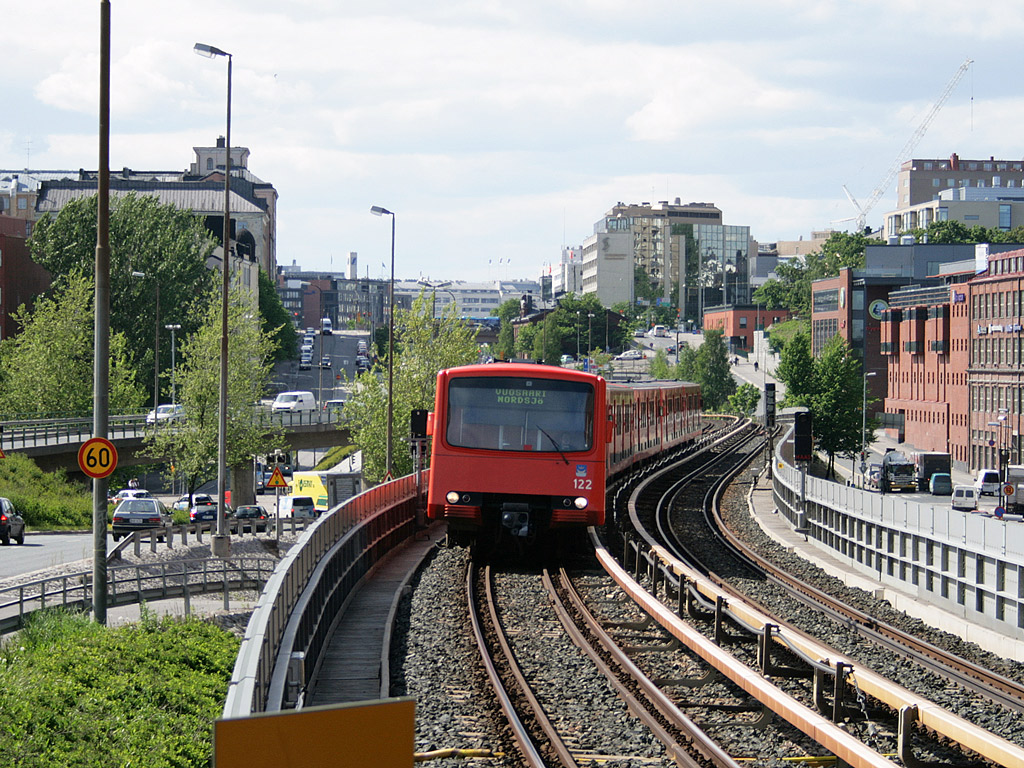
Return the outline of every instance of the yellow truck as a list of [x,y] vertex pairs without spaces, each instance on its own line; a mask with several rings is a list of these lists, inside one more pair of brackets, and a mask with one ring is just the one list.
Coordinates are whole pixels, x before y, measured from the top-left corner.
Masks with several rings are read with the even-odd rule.
[[290,494],[296,496],[309,496],[313,499],[315,508],[322,513],[330,509],[327,486],[325,479],[326,473],[305,471],[295,471],[290,484]]

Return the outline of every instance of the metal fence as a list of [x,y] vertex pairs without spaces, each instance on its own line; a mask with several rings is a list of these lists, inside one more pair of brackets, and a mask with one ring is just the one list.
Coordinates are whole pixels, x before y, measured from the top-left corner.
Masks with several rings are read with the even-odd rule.
[[[297,678],[289,679],[289,669],[293,654],[300,653],[311,661],[316,659],[328,637],[331,624],[341,607],[373,565],[390,550],[414,534],[416,522],[417,486],[414,474],[371,489],[352,498],[314,522],[278,566],[262,594],[248,626],[231,679],[223,717],[243,717],[255,712],[282,710],[291,692],[308,684],[314,664],[305,665]],[[422,475],[425,486],[428,471]]]

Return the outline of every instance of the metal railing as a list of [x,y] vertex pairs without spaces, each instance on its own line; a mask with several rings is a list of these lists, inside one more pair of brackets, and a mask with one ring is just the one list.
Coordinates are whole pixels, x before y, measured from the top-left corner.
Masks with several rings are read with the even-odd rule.
[[[263,592],[247,628],[230,683],[223,717],[239,717],[262,711],[277,711],[287,706],[290,695],[307,685],[315,664],[305,664],[298,678],[289,679],[289,667],[294,653],[314,661],[319,655],[336,614],[379,558],[414,534],[416,522],[417,486],[414,474],[376,487],[350,499],[313,523],[279,564]],[[429,473],[422,473],[424,488]]]
[[[270,556],[247,556],[233,560],[214,558],[185,559],[133,565],[108,565],[107,606],[114,606],[183,597],[187,615],[191,596],[211,592],[223,592],[224,607],[228,609],[230,592],[245,589],[263,589],[279,560]],[[93,601],[92,571],[83,571],[34,580],[0,590],[0,634],[23,628],[28,613],[49,607],[62,607],[74,610],[89,610]]]
[[[91,416],[0,421],[0,448],[9,450],[50,445],[81,443],[92,437],[93,423]],[[342,412],[337,409],[291,412],[274,412],[260,406],[252,411],[253,422],[260,426],[287,428],[346,423]],[[173,423],[146,424],[147,413],[141,414],[113,415],[109,417],[108,437],[112,440],[140,438],[157,429],[175,428]]]

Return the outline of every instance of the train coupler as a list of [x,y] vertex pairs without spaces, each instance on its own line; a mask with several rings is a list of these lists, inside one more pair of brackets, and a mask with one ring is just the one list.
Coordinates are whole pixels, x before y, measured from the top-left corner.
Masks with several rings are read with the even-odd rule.
[[501,518],[502,526],[509,529],[512,535],[519,537],[527,537],[530,532],[530,507],[528,503],[507,502],[502,505],[501,512]]

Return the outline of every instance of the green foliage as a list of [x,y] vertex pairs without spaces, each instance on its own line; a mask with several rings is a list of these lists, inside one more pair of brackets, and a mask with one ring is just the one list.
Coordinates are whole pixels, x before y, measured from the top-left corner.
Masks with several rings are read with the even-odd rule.
[[44,472],[30,458],[10,450],[0,462],[0,496],[10,499],[30,529],[59,529],[76,530],[92,528],[92,502],[91,489],[85,485],[69,481],[64,471]]
[[145,613],[140,623],[110,629],[89,621],[87,616],[58,611],[41,611],[33,615],[16,643],[8,643],[0,653],[0,709],[4,714],[4,738],[0,740],[0,764],[28,768],[60,766],[105,767],[111,765],[143,765],[149,768],[209,766],[212,758],[212,726],[219,716],[239,645],[238,639],[213,625],[196,620],[156,619]]
[[514,346],[515,342],[512,321],[519,317],[520,311],[519,299],[508,299],[493,311],[493,315],[498,317],[501,321],[494,355],[495,359],[503,360],[513,357],[515,353]]
[[649,367],[649,373],[652,378],[656,380],[669,380],[675,378],[675,373],[670,367],[667,354],[663,348],[656,350],[654,358],[651,361]]
[[357,451],[358,447],[354,445],[346,445],[342,446],[334,446],[329,449],[313,468],[313,471],[325,471],[331,469]]
[[273,359],[275,363],[296,358],[298,352],[297,335],[295,328],[275,289],[273,282],[264,270],[260,268],[258,281],[259,299],[259,308],[263,333],[274,341],[274,350]]
[[[205,263],[215,243],[201,221],[192,212],[161,204],[155,196],[130,194],[112,198],[110,216],[110,327],[113,336],[124,335],[126,361],[134,365],[140,381],[151,387],[156,326],[171,323],[182,324],[181,337],[196,331],[199,323],[192,306],[204,292],[209,272]],[[72,201],[64,206],[56,218],[43,218],[36,224],[29,242],[33,259],[51,273],[55,289],[60,289],[77,274],[91,274],[94,270],[97,214],[96,195]],[[160,346],[160,371],[169,371],[171,366],[171,346],[164,341]],[[156,311],[156,286],[160,291],[159,318]],[[145,278],[132,277],[133,271],[145,273]],[[166,340],[166,331],[160,328],[160,336]],[[146,401],[151,402],[152,391]]]
[[[197,481],[215,477],[219,426],[220,359],[222,326],[220,286],[210,284],[204,294],[206,310],[203,325],[182,343],[178,368],[178,401],[185,407],[185,419],[170,429],[158,429],[146,439],[154,454],[174,462],[177,469],[190,479],[190,488],[195,489]],[[227,463],[231,468],[246,465],[254,454],[267,452],[278,444],[281,429],[253,423],[253,406],[263,395],[272,364],[273,342],[254,319],[251,294],[241,288],[233,288],[229,297],[228,368]]]
[[926,229],[917,228],[910,231],[919,241],[926,235],[929,243],[942,244],[1010,243],[1019,243],[1024,242],[1024,227],[1019,226],[1007,231],[996,228],[988,228],[977,225],[969,228],[961,222],[953,220],[931,222]]
[[862,403],[854,395],[862,385],[862,369],[860,360],[854,356],[847,342],[837,335],[830,340],[815,363],[814,390],[810,404],[813,415],[813,429],[817,446],[829,455],[829,474],[833,474],[836,454],[852,455],[861,448]]
[[710,411],[720,410],[727,404],[729,396],[736,392],[736,382],[732,375],[728,358],[728,352],[721,329],[704,330],[704,340],[696,355],[696,380],[701,386],[702,401],[704,409]]
[[[434,321],[429,300],[422,291],[409,311],[397,311],[395,319],[395,358],[392,370],[394,382],[392,402],[393,422],[392,463],[395,478],[412,472],[412,461],[407,444],[410,413],[414,408],[433,410],[437,372],[442,369],[476,362],[479,354],[474,330],[458,318],[454,304],[447,305],[442,316]],[[354,394],[346,403],[344,408],[353,441],[363,452],[363,473],[369,481],[381,481],[386,474],[387,390],[387,358],[383,362],[358,377]]]
[[780,361],[775,373],[776,377],[786,385],[786,395],[780,405],[784,407],[803,406],[810,406],[810,401],[817,388],[815,377],[815,362],[812,355],[810,337],[803,333],[797,333],[785,346],[780,356]]
[[736,392],[728,397],[729,407],[732,412],[744,417],[748,417],[753,414],[761,398],[761,392],[755,385],[748,383],[743,383],[738,387]]
[[[86,415],[92,413],[94,344],[93,285],[91,279],[80,275],[71,275],[64,280],[52,298],[39,298],[32,313],[22,307],[12,315],[23,329],[21,333],[0,343],[0,413],[11,415],[67,414]],[[122,333],[111,335],[109,407],[113,413],[137,412],[145,401],[145,392],[136,379],[136,371]]]

